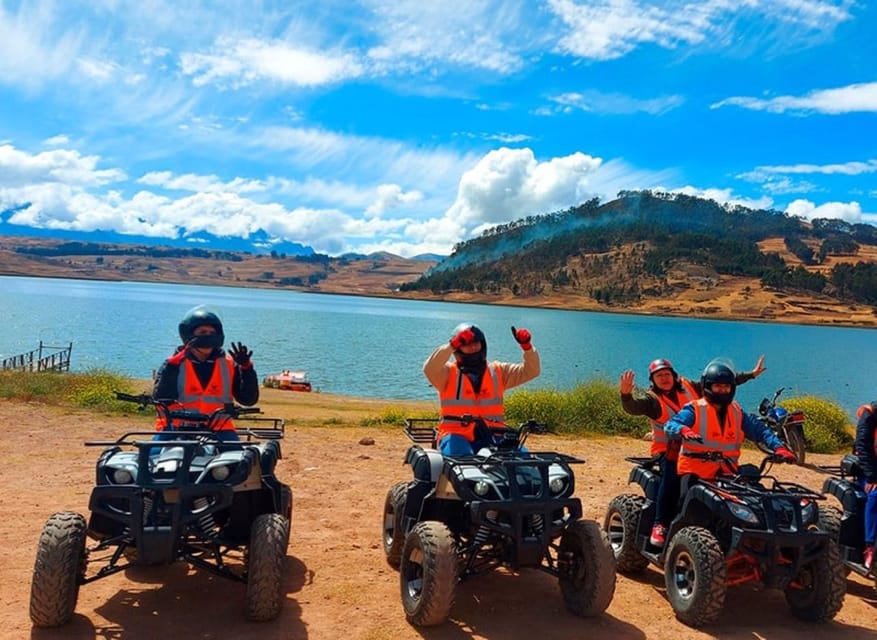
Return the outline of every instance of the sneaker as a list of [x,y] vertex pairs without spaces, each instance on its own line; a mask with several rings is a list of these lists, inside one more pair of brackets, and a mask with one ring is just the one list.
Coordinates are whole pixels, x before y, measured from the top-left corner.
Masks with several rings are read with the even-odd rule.
[[864,551],[864,560],[863,564],[866,569],[870,569],[873,563],[874,549],[873,545],[867,545]]
[[665,543],[666,527],[660,524],[655,524],[652,529],[649,541],[652,546],[658,547],[662,547]]

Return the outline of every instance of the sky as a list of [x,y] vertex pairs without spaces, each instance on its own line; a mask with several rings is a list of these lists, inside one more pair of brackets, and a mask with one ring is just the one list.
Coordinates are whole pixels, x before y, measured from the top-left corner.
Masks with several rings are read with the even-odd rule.
[[0,0],[0,234],[27,227],[47,233],[90,232],[96,242],[109,231],[156,240],[187,239],[202,247],[206,238],[258,238],[262,248],[293,241],[330,256],[385,251],[407,257],[426,253],[449,254],[454,245],[500,223],[565,209],[595,197],[608,202],[622,190],[650,189],[712,198],[718,202],[781,211],[807,219],[824,217],[877,224],[877,3],[867,0],[322,0],[257,1],[211,0]]

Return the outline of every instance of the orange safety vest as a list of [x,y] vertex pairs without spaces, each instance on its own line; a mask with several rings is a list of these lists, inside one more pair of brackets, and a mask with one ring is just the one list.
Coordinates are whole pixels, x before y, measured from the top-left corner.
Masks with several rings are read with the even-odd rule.
[[[234,361],[227,353],[223,358],[219,358],[215,362],[212,375],[206,386],[202,386],[191,360],[186,358],[180,366],[177,382],[177,402],[173,404],[172,409],[192,409],[208,415],[228,404],[233,403],[232,386],[234,371]],[[235,426],[231,418],[226,418],[219,425],[214,427],[215,430],[234,430]],[[164,416],[159,415],[156,421],[156,430],[160,431],[167,427]]]
[[[505,386],[499,370],[494,361],[487,365],[480,390],[476,393],[471,382],[455,363],[451,364],[447,382],[440,394],[440,402],[442,415],[462,416],[466,414],[481,418],[489,425],[505,425],[503,401]],[[450,434],[460,435],[470,442],[474,441],[475,424],[463,424],[459,422],[441,420],[438,429],[437,441]]]
[[701,398],[692,403],[695,414],[695,420],[691,428],[704,442],[683,439],[677,468],[679,475],[692,473],[703,479],[713,479],[723,469],[727,470],[727,464],[720,461],[711,461],[689,456],[692,453],[703,453],[717,451],[727,458],[732,459],[736,468],[745,434],[743,430],[743,411],[738,403],[732,402],[727,408],[724,425],[720,425],[717,409],[709,404],[706,399]]
[[[874,412],[874,406],[871,404],[864,404],[859,407],[856,414],[857,420],[861,419],[862,416],[865,411],[872,413]],[[874,443],[873,447],[874,451],[874,455],[877,456],[877,425],[875,425],[874,432],[874,437],[873,439]]]
[[675,440],[671,442],[664,430],[664,424],[677,413],[685,404],[696,400],[700,397],[690,382],[684,378],[680,378],[682,388],[677,391],[677,397],[680,401],[678,405],[674,405],[666,394],[651,392],[658,401],[661,407],[661,415],[656,419],[650,419],[652,430],[652,441],[650,453],[654,456],[665,452],[667,460],[674,461],[678,459],[679,447],[679,441]]

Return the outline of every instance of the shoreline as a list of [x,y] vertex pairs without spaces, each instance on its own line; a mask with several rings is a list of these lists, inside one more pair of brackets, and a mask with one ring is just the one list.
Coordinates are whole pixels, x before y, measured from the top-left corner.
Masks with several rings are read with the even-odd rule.
[[[570,296],[558,295],[545,299],[522,298],[511,300],[506,296],[493,299],[487,295],[476,299],[472,294],[459,293],[418,295],[406,292],[384,290],[354,291],[338,289],[319,289],[296,286],[281,286],[255,281],[218,282],[193,279],[186,281],[167,279],[145,279],[92,277],[79,274],[62,275],[9,273],[0,268],[0,276],[93,281],[113,283],[162,284],[168,285],[229,287],[243,289],[253,288],[328,295],[338,295],[365,298],[403,298],[407,300],[521,308],[530,308],[623,315],[755,323],[863,329],[877,329],[877,309],[869,307],[870,313],[862,314],[863,305],[851,305],[832,299],[823,300],[823,304],[837,305],[845,309],[823,310],[822,315],[814,315],[810,312],[793,311],[768,317],[754,314],[733,313],[728,310],[719,310],[715,307],[705,310],[685,300],[669,300],[655,301],[642,308],[631,307],[617,308],[586,301],[582,296]],[[858,312],[860,319],[845,319],[834,317],[849,308],[848,313]],[[678,305],[679,309],[666,309],[670,305]]]

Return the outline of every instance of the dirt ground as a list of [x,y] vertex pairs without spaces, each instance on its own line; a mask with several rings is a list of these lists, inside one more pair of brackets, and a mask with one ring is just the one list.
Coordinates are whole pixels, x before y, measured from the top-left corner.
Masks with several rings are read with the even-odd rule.
[[[663,576],[653,568],[635,579],[619,576],[614,599],[604,616],[581,620],[565,611],[555,578],[539,571],[499,572],[462,583],[450,620],[437,628],[417,629],[407,624],[401,605],[397,573],[386,564],[379,538],[384,493],[393,482],[410,477],[401,460],[409,443],[400,429],[337,426],[348,419],[375,410],[377,404],[321,397],[318,404],[311,394],[286,394],[296,398],[270,407],[289,422],[277,474],[293,488],[294,510],[285,581],[286,601],[277,621],[251,624],[243,616],[245,586],[178,564],[168,567],[137,568],[82,586],[73,621],[59,630],[32,629],[28,614],[30,582],[37,542],[45,520],[55,511],[72,510],[86,514],[98,450],[81,445],[85,440],[106,439],[146,424],[139,419],[102,416],[27,403],[0,401],[8,432],[0,472],[0,638],[68,639],[243,638],[314,640],[481,639],[660,639],[689,640],[709,638],[791,640],[818,634],[822,640],[877,638],[877,600],[871,585],[857,575],[850,576],[844,606],[833,622],[815,627],[792,618],[781,593],[744,586],[729,589],[725,610],[717,624],[700,632],[677,622],[664,595]],[[647,443],[627,438],[576,439],[547,436],[529,441],[532,450],[557,450],[581,456],[587,461],[577,468],[577,494],[582,500],[586,518],[601,520],[610,498],[626,491],[629,466],[623,456],[645,454]],[[819,489],[823,477],[808,469],[788,466],[774,469],[779,477]],[[836,464],[839,456],[811,456],[813,462]],[[373,445],[359,443],[363,437],[373,438]],[[755,460],[756,452],[747,452],[743,459]]]

